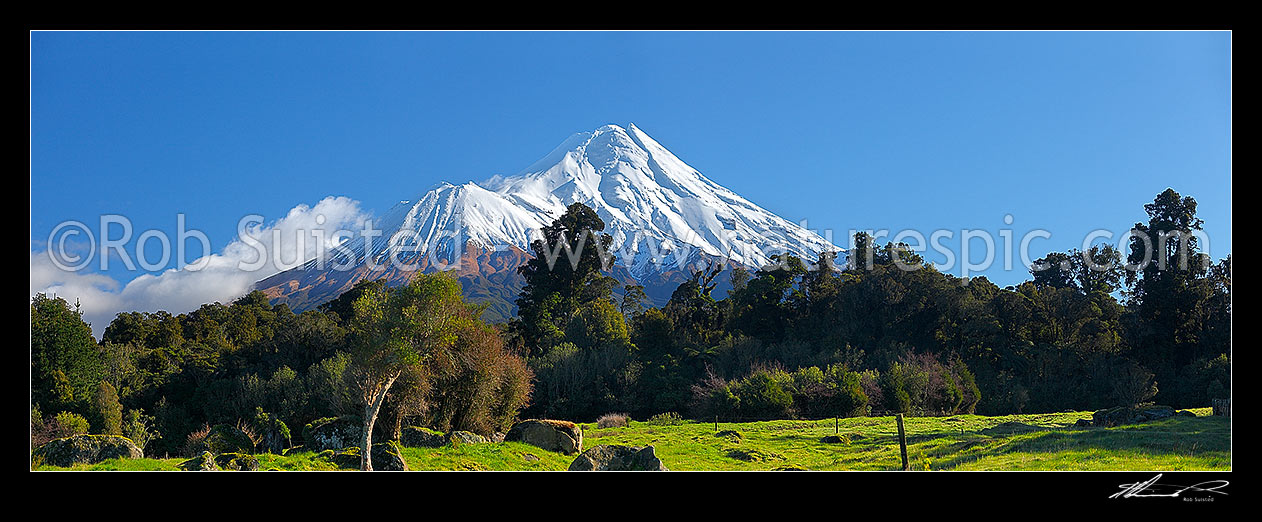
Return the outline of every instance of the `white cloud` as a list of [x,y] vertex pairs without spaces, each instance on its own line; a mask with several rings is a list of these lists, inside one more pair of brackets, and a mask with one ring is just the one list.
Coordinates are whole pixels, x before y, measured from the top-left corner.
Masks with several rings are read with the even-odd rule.
[[[191,311],[206,303],[231,301],[249,292],[256,282],[281,271],[298,266],[337,245],[335,232],[341,230],[358,233],[369,218],[361,209],[357,201],[344,197],[327,197],[312,207],[303,204],[293,208],[286,216],[269,224],[245,223],[237,238],[218,253],[198,259],[182,269],[170,269],[157,274],[143,274],[124,285],[106,274],[65,271],[56,266],[46,251],[31,251],[31,296],[37,293],[56,294],[73,304],[77,299],[95,335],[99,337],[117,313],[125,311],[153,312],[163,310],[176,314]],[[266,255],[260,260],[260,250]]]

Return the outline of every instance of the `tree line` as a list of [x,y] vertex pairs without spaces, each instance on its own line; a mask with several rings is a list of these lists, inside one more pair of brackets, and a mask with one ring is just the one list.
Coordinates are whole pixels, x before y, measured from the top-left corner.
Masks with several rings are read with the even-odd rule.
[[[518,301],[519,313],[508,329],[509,343],[528,357],[536,376],[535,399],[526,411],[533,415],[588,419],[613,410],[642,417],[671,410],[702,419],[717,417],[738,420],[904,413],[931,415],[960,413],[1003,414],[1095,409],[1155,400],[1181,407],[1203,406],[1230,391],[1231,256],[1212,264],[1192,233],[1202,229],[1195,200],[1168,189],[1143,208],[1149,220],[1135,224],[1127,254],[1109,245],[1049,254],[1033,264],[1030,281],[1002,288],[979,276],[966,281],[939,271],[904,244],[875,245],[868,233],[857,233],[850,253],[840,265],[836,253],[824,252],[815,261],[776,255],[772,264],[754,272],[715,264],[691,274],[662,308],[647,308],[642,287],[618,285],[598,268],[611,249],[588,249],[572,263],[563,258],[550,270],[545,257],[561,240],[577,246],[584,233],[603,244],[611,241],[595,211],[576,203],[531,246],[536,256],[520,270],[528,281]],[[732,285],[726,296],[715,296],[716,279],[726,273]]]
[[[1191,408],[1230,394],[1231,256],[1211,265],[1196,240],[1163,241],[1173,233],[1185,239],[1202,227],[1194,200],[1167,189],[1144,207],[1149,221],[1137,223],[1126,254],[1108,246],[1049,254],[1034,264],[1029,281],[1002,289],[982,276],[966,281],[939,271],[904,244],[877,245],[861,232],[843,263],[830,251],[811,261],[783,255],[757,271],[717,264],[693,272],[662,307],[650,307],[642,286],[620,284],[601,269],[612,265],[611,248],[591,248],[593,239],[607,247],[611,240],[595,210],[574,203],[531,246],[535,256],[519,269],[526,281],[518,299],[518,316],[506,324],[489,325],[478,318],[484,308],[463,301],[458,282],[444,274],[418,274],[406,287],[390,288],[380,281],[366,281],[316,309],[299,314],[255,291],[227,305],[214,303],[185,314],[127,312],[118,314],[97,342],[74,304],[40,294],[31,299],[32,443],[82,432],[124,434],[153,454],[186,454],[190,436],[213,424],[279,423],[297,427],[328,417],[354,417],[365,425],[363,445],[396,438],[405,424],[489,434],[504,431],[519,417],[547,417],[586,421],[614,411],[642,418],[671,411],[700,419],[742,420],[872,415],[896,412],[926,415],[965,413],[1000,414],[1094,409],[1150,401]],[[727,276],[732,288],[724,297],[713,295],[720,276]],[[548,263],[559,245],[579,254]],[[1131,271],[1147,255],[1157,260]]]
[[[217,424],[235,425],[247,431],[293,433],[316,420],[342,416],[363,424],[361,447],[370,448],[373,438],[396,441],[405,422],[447,430],[464,430],[487,434],[508,429],[530,398],[532,376],[525,360],[505,348],[500,331],[478,319],[484,308],[464,302],[458,281],[445,274],[420,274],[404,287],[388,288],[380,281],[364,282],[318,309],[295,315],[285,304],[273,305],[257,290],[230,304],[210,303],[186,314],[120,312],[96,342],[76,307],[59,298],[37,295],[32,300],[32,444],[86,432],[127,436],[153,455],[189,455],[195,438]],[[366,469],[372,451],[361,451]]]

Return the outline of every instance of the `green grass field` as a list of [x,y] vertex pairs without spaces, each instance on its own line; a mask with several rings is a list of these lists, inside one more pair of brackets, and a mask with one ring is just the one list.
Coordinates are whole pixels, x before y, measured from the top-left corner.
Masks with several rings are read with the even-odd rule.
[[[1209,416],[1209,408],[1191,410],[1201,417],[1176,417],[1155,422],[1112,428],[1072,428],[1077,419],[1090,418],[1091,412],[998,416],[968,416],[906,418],[909,460],[913,470],[1231,470],[1230,418]],[[849,442],[826,444],[819,439],[835,432],[833,420],[720,423],[718,429],[737,431],[740,436],[717,437],[714,423],[685,423],[665,426],[636,422],[625,428],[598,429],[594,424],[584,424],[584,448],[602,444],[654,445],[658,455],[670,470],[770,470],[788,468],[815,470],[893,470],[901,467],[895,418],[888,417],[842,419],[835,431]],[[404,456],[412,470],[565,470],[574,458],[520,443],[499,443],[404,449]],[[332,470],[338,467],[310,452],[296,452],[288,456],[258,455],[262,469],[299,470]],[[72,470],[174,470],[183,459],[116,459]],[[68,469],[44,466],[41,470]]]

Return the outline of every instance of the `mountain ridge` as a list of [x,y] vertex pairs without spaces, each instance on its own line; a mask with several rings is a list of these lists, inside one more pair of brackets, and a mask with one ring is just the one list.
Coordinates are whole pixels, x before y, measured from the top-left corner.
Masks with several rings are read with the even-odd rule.
[[311,263],[267,278],[255,285],[277,302],[288,302],[298,311],[331,299],[365,277],[385,277],[388,283],[405,283],[415,271],[370,268],[364,260],[370,257],[379,264],[394,257],[416,263],[421,272],[454,268],[470,297],[487,296],[510,304],[492,303],[493,315],[503,319],[514,311],[511,302],[523,282],[514,269],[530,257],[530,243],[571,203],[582,203],[596,210],[614,241],[614,276],[625,283],[650,281],[645,290],[658,305],[693,271],[713,262],[756,269],[771,262],[772,255],[788,253],[812,260],[822,251],[841,251],[817,234],[774,214],[702,175],[633,123],[623,127],[611,124],[570,136],[550,152],[513,176],[496,175],[480,183],[438,183],[417,197],[401,201],[382,215],[377,227],[385,233],[370,243],[357,236],[339,248],[343,262],[351,252],[359,262],[349,271],[320,270]]

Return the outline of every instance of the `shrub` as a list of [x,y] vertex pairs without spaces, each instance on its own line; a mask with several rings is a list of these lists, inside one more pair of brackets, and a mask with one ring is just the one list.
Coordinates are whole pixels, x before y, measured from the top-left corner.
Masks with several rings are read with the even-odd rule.
[[868,396],[863,387],[861,375],[849,370],[845,365],[833,365],[828,368],[827,375],[837,391],[836,416],[865,416],[868,408]]
[[696,418],[704,420],[717,417],[730,418],[735,415],[739,407],[739,399],[733,392],[730,383],[710,372],[706,379],[692,386],[692,401],[690,405],[691,414]]
[[981,393],[976,381],[974,374],[970,371],[965,364],[957,359],[952,363],[951,368],[952,373],[959,383],[960,388],[962,395],[962,399],[956,413],[973,414],[981,397]]
[[507,351],[500,359],[500,372],[497,393],[491,412],[495,424],[502,430],[510,427],[521,410],[529,405],[532,398],[534,376],[525,359]]
[[896,413],[910,413],[912,404],[912,399],[907,389],[906,368],[903,364],[894,361],[885,372],[881,373],[878,382],[882,392],[884,406],[890,411]]
[[793,418],[793,397],[784,385],[792,383],[791,376],[780,370],[758,370],[747,378],[737,383],[733,388],[733,392],[739,400],[739,415],[746,419],[782,419]]
[[1143,403],[1157,394],[1158,390],[1154,379],[1154,374],[1139,364],[1126,360],[1116,370],[1116,377],[1114,377],[1114,398],[1123,405],[1135,405]]
[[118,435],[122,433],[123,409],[119,401],[115,388],[107,382],[103,381],[96,387],[91,406],[91,412],[101,434]]
[[67,412],[61,412],[55,415],[53,429],[54,438],[59,438],[82,434],[87,434],[90,430],[90,424],[86,418],[78,414]]
[[657,426],[676,425],[682,424],[684,421],[681,415],[675,412],[666,412],[654,415],[645,422],[648,424]]
[[544,355],[530,359],[530,367],[533,371],[537,382],[533,392],[538,403],[545,406],[538,414],[552,418],[591,418],[615,409],[622,409],[635,393],[634,379],[636,374],[635,363],[628,346],[615,344],[583,350],[571,343],[565,342],[551,347]]
[[878,412],[888,411],[884,398],[883,390],[880,384],[881,378],[879,371],[872,369],[868,369],[859,373],[859,379],[862,391],[867,398],[867,410],[866,414],[870,415],[873,411]]
[[192,417],[184,407],[169,402],[166,398],[162,396],[154,406],[153,411],[156,430],[160,435],[160,439],[154,441],[154,452],[170,454],[180,453],[185,449],[188,434],[195,430],[197,425]]
[[581,349],[589,349],[612,345],[625,345],[629,340],[628,332],[624,317],[612,301],[604,299],[597,299],[585,305],[575,314],[566,327],[565,332],[565,339],[573,343]]
[[122,435],[130,439],[139,447],[144,450],[150,442],[160,437],[160,433],[153,427],[154,421],[154,417],[146,415],[140,410],[133,409],[128,411],[124,418],[122,426]]
[[240,439],[242,443],[248,441],[250,446],[249,451],[252,452],[254,448],[262,441],[261,435],[251,427],[250,423],[239,419],[234,426],[240,432],[235,434],[225,430],[225,434],[244,435],[244,439]]
[[492,327],[481,323],[470,323],[459,326],[449,355],[442,364],[434,364],[428,367],[427,374],[417,379],[413,388],[419,392],[414,400],[426,400],[424,411],[427,415],[424,424],[446,431],[461,430],[486,435],[509,429],[520,411],[530,400],[532,375],[524,360],[506,348],[501,334]]
[[942,364],[934,355],[907,353],[891,364],[877,379],[884,411],[933,415],[948,415],[973,412],[981,395],[974,376],[964,363],[956,358],[946,365]]
[[627,427],[630,419],[625,413],[607,413],[598,418],[596,422],[598,428]]
[[257,407],[255,416],[250,426],[253,432],[258,434],[258,439],[255,443],[258,450],[269,453],[281,453],[291,442],[292,437],[288,425],[275,416],[265,412],[261,407]]
[[189,434],[183,451],[188,455],[193,456],[209,451],[214,454],[229,453],[253,453],[258,440],[257,436],[244,422],[238,421],[236,425],[219,424],[212,426],[206,426]]
[[31,412],[30,425],[31,447],[36,447],[47,442],[53,438],[49,433],[40,411],[38,405],[34,405]]
[[866,414],[869,399],[863,389],[860,375],[849,370],[844,364],[833,364],[822,370],[814,366],[798,370],[793,373],[792,387],[793,405],[797,414],[809,418],[847,417]]
[[345,353],[339,352],[333,356],[312,364],[307,371],[305,380],[310,399],[308,405],[311,410],[307,418],[314,416],[318,418],[335,415],[352,407],[355,402],[353,388],[347,378],[347,369],[350,364],[350,356]]
[[186,439],[184,451],[187,455],[198,455],[205,446],[205,442],[211,431],[211,427],[207,424],[201,428],[189,433]]
[[74,413],[64,412],[59,413],[52,418],[45,420],[37,405],[33,406],[30,422],[32,447],[40,446],[55,439],[88,433],[91,424],[83,417]]

